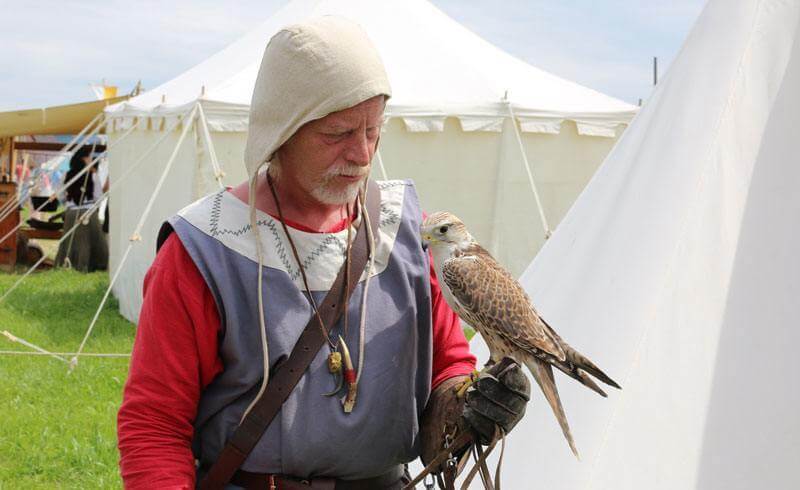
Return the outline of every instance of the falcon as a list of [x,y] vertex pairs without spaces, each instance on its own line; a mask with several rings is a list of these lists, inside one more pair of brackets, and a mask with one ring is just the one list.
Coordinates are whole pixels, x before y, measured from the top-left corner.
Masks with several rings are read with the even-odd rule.
[[422,240],[429,245],[443,296],[451,308],[483,337],[490,351],[490,363],[497,363],[504,357],[509,357],[528,368],[545,396],[573,453],[579,457],[556,387],[552,367],[558,369],[604,397],[608,396],[589,374],[606,384],[619,389],[620,386],[583,355],[568,345],[537,312],[523,288],[470,234],[461,220],[448,212],[437,212],[427,217],[421,227]]

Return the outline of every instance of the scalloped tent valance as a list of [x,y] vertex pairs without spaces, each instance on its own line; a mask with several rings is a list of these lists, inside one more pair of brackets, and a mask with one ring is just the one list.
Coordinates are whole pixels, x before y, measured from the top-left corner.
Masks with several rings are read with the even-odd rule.
[[500,132],[512,109],[523,132],[557,134],[564,120],[574,121],[582,135],[615,137],[615,127],[628,123],[636,111],[636,107],[543,71],[519,60],[490,44],[448,17],[426,0],[293,0],[253,31],[210,58],[162,85],[126,102],[109,107],[106,112],[112,123],[121,128],[131,124],[134,117],[150,118],[147,128],[161,128],[163,118],[187,113],[196,102],[201,101],[211,130],[222,132],[246,131],[249,105],[262,53],[270,37],[281,27],[308,17],[331,14],[350,18],[364,27],[380,51],[393,86],[393,96],[387,108],[387,117],[401,119],[409,132],[442,131],[445,118],[457,118],[463,131]]
[[[111,207],[110,262],[113,269],[122,263],[126,244],[148,203],[148,192],[164,177],[168,191],[157,197],[141,237],[142,244],[131,252],[114,288],[123,315],[135,320],[141,303],[142,280],[154,256],[156,233],[163,219],[221,185],[235,185],[246,178],[242,156],[246,141],[250,98],[266,42],[281,27],[310,16],[333,14],[351,18],[362,25],[380,50],[393,88],[380,147],[372,166],[374,178],[413,178],[425,210],[449,209],[466,221],[475,235],[515,274],[523,270],[593,174],[635,112],[633,106],[539,70],[490,45],[424,0],[292,0],[263,24],[216,55],[162,85],[107,111],[110,140],[118,143],[109,154],[110,180],[114,183],[148,153],[142,167],[133,174],[134,184],[120,188]],[[200,122],[182,148],[177,148],[178,137],[195,108]],[[164,174],[165,161],[176,159],[170,174]],[[117,141],[130,131],[127,141]]]

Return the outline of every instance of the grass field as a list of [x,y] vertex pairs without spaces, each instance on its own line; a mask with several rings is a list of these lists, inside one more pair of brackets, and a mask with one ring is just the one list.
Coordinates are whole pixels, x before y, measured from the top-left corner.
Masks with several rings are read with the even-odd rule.
[[[67,363],[50,357],[0,354],[0,490],[68,488],[72,489],[121,488],[116,445],[116,416],[129,363],[128,358],[104,358],[82,357],[76,369],[70,374]],[[108,274],[104,272],[86,274],[60,269],[32,274],[0,304],[0,332],[6,331],[52,352],[75,352],[108,284]],[[131,349],[135,332],[133,325],[119,315],[117,302],[112,297],[105,307],[84,351],[99,353],[128,353]],[[0,335],[0,351],[31,352],[28,348]],[[0,296],[18,279],[18,275],[0,274]],[[468,338],[475,333],[469,328],[465,328]]]
[[[0,354],[0,489],[63,488],[118,488],[122,486],[118,475],[115,421],[128,366],[128,358],[100,358],[82,357],[75,371],[70,374],[66,363],[49,357]],[[4,330],[53,352],[75,352],[108,284],[108,273],[82,274],[65,270],[34,273],[16,290],[0,304],[0,333]],[[116,301],[111,299],[106,306],[84,352],[129,353],[135,336],[133,326],[118,314]],[[30,351],[25,347],[0,336],[0,350]],[[19,276],[0,274],[0,294],[4,293]]]

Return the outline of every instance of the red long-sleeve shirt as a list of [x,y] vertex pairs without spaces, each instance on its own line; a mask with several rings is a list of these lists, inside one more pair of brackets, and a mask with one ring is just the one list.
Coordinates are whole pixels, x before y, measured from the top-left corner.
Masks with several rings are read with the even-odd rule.
[[[123,402],[118,415],[118,438],[121,473],[126,489],[153,488],[189,489],[195,486],[195,466],[191,449],[197,405],[203,390],[224,367],[217,351],[221,326],[214,299],[202,276],[177,236],[173,234],[166,240],[145,278],[143,302]],[[432,387],[451,377],[467,374],[474,369],[476,361],[461,330],[459,319],[443,299],[434,271],[431,265],[431,283],[433,322],[433,366]],[[306,231],[312,231],[300,224],[287,221],[287,225]],[[329,232],[339,231],[347,225],[344,220]]]

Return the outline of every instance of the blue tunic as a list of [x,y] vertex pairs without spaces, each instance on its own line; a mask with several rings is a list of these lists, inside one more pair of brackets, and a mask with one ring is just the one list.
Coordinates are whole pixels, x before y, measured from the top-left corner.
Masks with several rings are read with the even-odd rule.
[[[364,364],[354,412],[344,414],[340,398],[322,396],[336,387],[326,365],[329,349],[324,345],[242,467],[246,471],[289,474],[301,477],[332,476],[348,479],[366,478],[382,474],[418,456],[419,419],[430,394],[432,347],[429,263],[418,236],[422,212],[412,183],[404,181],[380,182],[381,196],[380,230],[377,234],[376,261],[368,292]],[[204,278],[215,299],[221,321],[220,355],[225,368],[202,393],[195,422],[194,454],[204,469],[214,462],[258,390],[263,376],[257,301],[257,267],[254,238],[249,225],[248,207],[227,191],[220,191],[190,205],[168,220]],[[265,255],[263,275],[266,327],[271,367],[289,353],[313,313],[280,222],[261,212],[257,217]],[[290,230],[309,279],[311,293],[320,305],[344,261],[347,232],[323,234]],[[366,271],[351,297],[346,341],[357,367],[361,361],[358,355],[360,308]],[[331,333],[344,334],[342,318]]]

